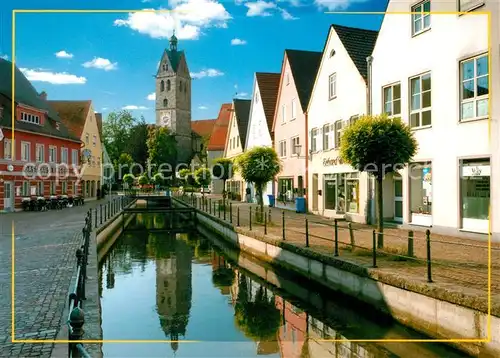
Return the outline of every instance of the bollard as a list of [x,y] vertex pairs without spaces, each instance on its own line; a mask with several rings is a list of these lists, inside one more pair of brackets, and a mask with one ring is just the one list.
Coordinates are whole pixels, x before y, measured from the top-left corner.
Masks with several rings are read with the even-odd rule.
[[284,242],[285,240],[285,213],[286,212],[282,211],[282,238]]
[[376,257],[377,243],[377,239],[376,230],[373,230],[372,241],[373,250],[372,252],[373,264],[373,268],[375,268],[377,267],[376,262]]
[[305,222],[305,228],[306,240],[306,244],[305,242],[306,247],[309,247],[309,233],[308,220],[306,217]]
[[349,222],[348,225],[349,232],[350,238],[350,244],[352,249],[354,249],[355,244],[353,228],[352,227],[352,222]]
[[230,218],[230,222],[231,224],[233,223],[232,216],[232,204],[230,201],[229,205],[229,209],[230,213],[229,214]]
[[103,221],[103,212],[102,208],[103,210],[103,206],[104,205],[100,204],[100,225],[102,225]]
[[237,225],[239,228],[240,224],[240,208],[238,205],[237,210]]
[[269,208],[268,215],[268,222],[271,223],[271,208]]
[[431,255],[430,236],[430,230],[428,229],[427,228],[426,232],[427,260],[427,281],[430,283],[432,283],[431,264]]
[[107,206],[105,203],[104,210],[104,221],[108,220],[107,219]]
[[413,257],[414,255],[414,232],[410,230],[408,233],[408,251],[407,253],[409,257]]
[[252,208],[250,205],[249,210],[249,227],[251,231],[252,229]]
[[221,200],[219,200],[218,203],[218,217],[220,220],[221,216]]
[[212,214],[212,201],[210,197],[209,202],[209,214]]
[[264,215],[264,235],[267,235],[267,217],[268,216]]
[[222,206],[223,212],[223,220],[226,221],[226,203],[224,199],[223,200],[223,208]]
[[98,215],[97,209],[96,207],[95,212],[95,228],[99,227],[98,226],[98,224],[97,215],[98,217],[97,213]]
[[339,256],[338,245],[338,220],[336,219],[334,219],[334,256]]

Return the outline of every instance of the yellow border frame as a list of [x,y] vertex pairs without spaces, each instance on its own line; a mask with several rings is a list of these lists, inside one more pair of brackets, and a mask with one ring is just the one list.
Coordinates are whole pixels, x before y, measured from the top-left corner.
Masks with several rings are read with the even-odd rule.
[[[350,339],[321,339],[317,341],[338,342],[352,342],[359,343],[363,342],[380,343],[486,343],[491,342],[492,338],[491,331],[491,234],[491,215],[489,215],[488,248],[488,291],[487,334],[487,339]],[[11,343],[27,343],[31,344],[36,343],[85,343],[89,344],[110,343],[168,343],[172,342],[189,343],[203,342],[202,341],[190,340],[182,340],[178,341],[166,340],[80,340],[76,341],[64,340],[45,340],[31,339],[19,340],[15,339],[15,236],[14,232],[15,228],[14,221],[12,221],[12,249],[11,258],[12,262],[11,283]],[[37,10],[15,9],[12,12],[12,108],[15,109],[15,74],[16,46],[15,42],[16,38],[16,13],[129,13],[146,12],[163,13],[172,12],[172,10],[81,10],[69,9],[49,10],[43,9]],[[487,42],[488,50],[488,65],[491,70],[491,12],[487,11],[461,12],[431,12],[428,14],[435,15],[487,15],[488,38]],[[325,14],[358,15],[411,15],[415,12],[325,12]],[[491,71],[488,79],[490,91],[488,107],[489,112],[488,123],[488,139],[491,144],[491,136],[492,78]],[[12,110],[12,154],[15,155],[14,131],[15,131],[15,110]],[[488,211],[491,213],[491,203]]]

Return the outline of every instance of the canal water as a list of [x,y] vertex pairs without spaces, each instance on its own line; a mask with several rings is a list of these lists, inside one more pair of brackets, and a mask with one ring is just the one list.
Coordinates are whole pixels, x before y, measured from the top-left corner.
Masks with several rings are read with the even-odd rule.
[[[286,273],[229,248],[215,238],[203,236],[199,233],[171,233],[144,230],[124,233],[101,261],[99,270],[103,336],[104,340],[121,340],[180,341],[145,343],[103,343],[103,357],[254,357],[262,355],[287,358],[362,357],[467,357],[446,345],[426,343],[359,343],[345,341],[359,339],[423,339],[428,338],[372,313],[368,307],[357,306],[339,295]],[[331,342],[332,338],[343,341]]]

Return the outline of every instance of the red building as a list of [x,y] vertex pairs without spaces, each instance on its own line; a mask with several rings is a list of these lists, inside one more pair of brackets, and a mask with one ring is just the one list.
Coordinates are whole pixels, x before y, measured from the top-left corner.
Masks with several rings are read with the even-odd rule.
[[[64,125],[58,115],[43,99],[19,69],[15,68],[15,107],[12,109],[12,63],[0,58],[0,138],[3,145],[0,145],[0,211],[11,211],[21,209],[23,198],[36,197],[46,197],[62,195],[74,196],[79,195],[79,169],[81,140],[72,135]],[[12,130],[12,111],[15,115],[14,130],[14,141]]]

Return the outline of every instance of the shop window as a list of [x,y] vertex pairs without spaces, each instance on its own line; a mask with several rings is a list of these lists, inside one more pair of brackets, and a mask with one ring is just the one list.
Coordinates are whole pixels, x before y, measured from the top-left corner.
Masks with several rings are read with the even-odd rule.
[[42,181],[38,181],[40,182],[37,182],[37,186],[36,195],[41,196],[43,195],[43,191],[44,183]]
[[486,159],[484,160],[473,160],[463,161],[461,167],[461,178],[460,182],[461,190],[461,207],[462,227],[467,230],[482,232],[487,232],[489,223],[490,189],[490,161]]
[[278,180],[279,200],[283,202],[287,202],[292,201],[294,200],[293,179],[291,178],[280,178]]
[[325,176],[324,185],[325,198],[324,205],[326,210],[335,210],[336,208],[337,190],[336,192],[337,187],[336,182],[336,176],[332,175],[328,175],[330,176]]
[[347,212],[352,213],[359,213],[359,182],[358,173],[348,173],[346,177],[346,186],[345,184],[346,191],[345,195],[346,199],[346,208]]
[[409,174],[410,194],[410,201],[411,221],[413,224],[427,226],[432,225],[431,219],[432,211],[432,171],[430,163],[415,163],[410,166]]

